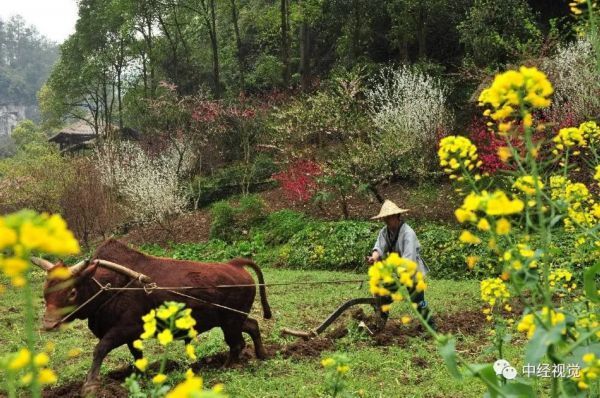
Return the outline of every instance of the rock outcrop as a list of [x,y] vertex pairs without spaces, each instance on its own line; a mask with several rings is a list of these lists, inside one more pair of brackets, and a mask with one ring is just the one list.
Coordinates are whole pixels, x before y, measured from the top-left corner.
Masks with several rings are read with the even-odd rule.
[[34,107],[24,105],[6,104],[0,104],[0,136],[9,136],[16,125],[22,120],[26,118],[32,118],[37,113]]

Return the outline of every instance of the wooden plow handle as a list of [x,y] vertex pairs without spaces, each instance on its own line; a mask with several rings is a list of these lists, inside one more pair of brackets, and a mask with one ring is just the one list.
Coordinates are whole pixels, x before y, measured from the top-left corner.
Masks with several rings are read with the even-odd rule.
[[300,337],[306,340],[313,338],[320,334],[338,318],[350,307],[361,304],[367,304],[371,305],[376,309],[379,304],[379,299],[376,297],[367,297],[363,298],[359,298],[348,300],[340,306],[324,321],[315,329],[308,331],[302,331],[286,328],[281,328],[281,335],[288,335]]

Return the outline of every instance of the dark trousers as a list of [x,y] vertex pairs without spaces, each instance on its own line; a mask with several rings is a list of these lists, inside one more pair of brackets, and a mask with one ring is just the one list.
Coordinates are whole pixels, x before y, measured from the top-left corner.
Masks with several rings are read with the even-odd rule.
[[[410,297],[412,303],[417,304],[417,310],[422,317],[432,326],[433,322],[429,309],[428,305],[425,299],[425,295],[424,291],[417,292],[414,286],[408,290]],[[380,296],[380,305],[391,304],[393,301],[390,296]],[[383,312],[382,310],[381,315],[384,319],[388,319],[389,313],[387,312]],[[387,290],[390,290],[391,285]]]

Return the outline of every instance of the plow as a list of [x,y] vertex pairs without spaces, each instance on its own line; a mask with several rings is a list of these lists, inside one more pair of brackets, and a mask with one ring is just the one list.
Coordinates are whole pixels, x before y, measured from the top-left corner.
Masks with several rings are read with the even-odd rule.
[[374,334],[382,330],[385,326],[387,319],[387,314],[386,314],[380,310],[382,303],[380,297],[363,297],[359,298],[351,299],[342,304],[325,319],[320,325],[313,329],[306,331],[297,330],[288,328],[281,328],[281,335],[286,335],[300,337],[306,340],[316,337],[322,333],[345,312],[351,308],[360,305],[368,305],[372,307],[375,313],[376,319],[375,327],[370,329],[363,323],[363,324],[370,332]]

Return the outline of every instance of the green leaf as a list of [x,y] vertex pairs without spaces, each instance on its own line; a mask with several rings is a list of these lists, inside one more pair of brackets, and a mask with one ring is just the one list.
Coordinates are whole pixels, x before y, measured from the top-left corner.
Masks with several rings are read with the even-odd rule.
[[[471,365],[471,369],[475,372],[475,376],[485,382],[486,386],[488,386],[488,391],[485,396],[492,398],[499,397],[498,393],[496,389],[497,388],[499,389],[498,377],[495,372],[491,364],[475,364]],[[496,388],[491,387],[495,386]]]
[[439,346],[440,354],[444,360],[448,369],[452,376],[458,379],[462,379],[462,374],[458,368],[456,352],[456,343],[454,337],[444,336],[440,340],[440,348]]
[[537,324],[534,335],[527,345],[525,357],[525,363],[535,365],[539,364],[541,359],[545,356],[548,350],[549,346],[558,342],[562,339],[562,331],[565,327],[565,323],[563,323],[553,326],[549,331]]
[[593,343],[589,345],[583,345],[579,346],[573,350],[571,354],[564,359],[564,363],[569,364],[578,364],[582,367],[586,366],[582,358],[584,354],[589,353],[594,353],[598,357],[600,357],[600,343]]
[[521,382],[512,382],[501,387],[502,395],[506,398],[524,398],[535,397],[536,395],[531,385]]
[[596,303],[600,303],[600,296],[598,293],[598,288],[596,284],[596,278],[600,271],[600,260],[595,265],[590,267],[584,271],[584,288],[586,295],[592,302]]
[[560,215],[556,215],[550,222],[549,227],[551,228],[555,226],[562,218],[564,216]]

